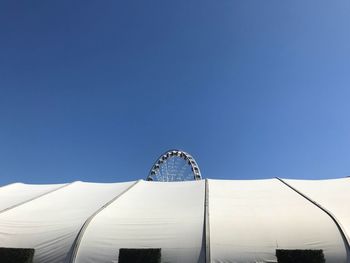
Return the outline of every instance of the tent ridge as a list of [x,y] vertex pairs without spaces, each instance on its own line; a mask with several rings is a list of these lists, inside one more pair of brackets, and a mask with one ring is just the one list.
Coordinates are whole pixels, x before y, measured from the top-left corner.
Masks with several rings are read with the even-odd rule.
[[209,184],[208,179],[205,179],[205,208],[204,206],[205,212],[205,236],[206,244],[205,248],[206,256],[205,254],[206,263],[210,263],[211,262],[210,251],[210,232],[209,213]]
[[350,245],[349,238],[346,233],[344,229],[339,221],[333,213],[332,213],[327,209],[320,204],[315,201],[289,184],[282,179],[278,177],[275,178],[278,180],[288,187],[307,200],[313,204],[325,213],[330,217],[337,227],[339,231],[344,242],[345,248],[346,246],[347,262],[350,263]]
[[30,202],[35,200],[52,193],[61,190],[63,188],[67,187],[71,185],[76,182],[70,182],[72,183],[67,183],[57,188],[41,194],[32,198],[29,199],[21,202],[19,203],[6,208],[0,211],[0,215],[1,214],[8,211],[13,209]]
[[96,216],[103,210],[115,201],[126,193],[132,188],[138,184],[138,183],[143,180],[138,180],[131,185],[122,192],[106,203],[90,216],[84,223],[80,229],[75,239],[70,252],[68,255],[68,262],[72,263],[75,262],[76,257],[83,237],[85,232],[93,218]]

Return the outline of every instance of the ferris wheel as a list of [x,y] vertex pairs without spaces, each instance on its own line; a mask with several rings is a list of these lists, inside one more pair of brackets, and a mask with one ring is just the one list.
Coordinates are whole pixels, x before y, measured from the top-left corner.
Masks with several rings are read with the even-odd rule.
[[179,150],[169,150],[160,156],[156,161],[152,167],[147,178],[147,181],[159,181],[163,182],[178,181],[201,180],[201,174],[198,165],[194,159],[191,155],[183,151]]

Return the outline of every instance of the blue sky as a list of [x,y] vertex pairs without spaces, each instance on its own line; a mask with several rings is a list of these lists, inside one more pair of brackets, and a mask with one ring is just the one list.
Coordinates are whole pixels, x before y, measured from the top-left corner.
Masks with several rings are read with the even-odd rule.
[[291,178],[334,178],[350,175],[350,1],[284,1],[274,0],[158,1],[4,1],[0,4],[0,185],[14,182],[39,183],[71,182],[76,180],[104,182],[124,181],[145,178],[153,162],[161,153],[170,148],[184,149],[194,155],[205,178],[243,179],[269,178],[277,176]]

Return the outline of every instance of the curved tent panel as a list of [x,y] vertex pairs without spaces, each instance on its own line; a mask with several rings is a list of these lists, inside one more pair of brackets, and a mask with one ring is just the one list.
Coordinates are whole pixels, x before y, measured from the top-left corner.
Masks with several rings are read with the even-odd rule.
[[0,212],[4,210],[17,205],[31,200],[40,196],[56,190],[65,185],[66,184],[57,184],[37,185],[31,184],[16,183],[7,185],[0,188]]
[[222,180],[209,180],[209,202],[210,246],[211,262],[229,263],[264,262],[276,262],[276,249],[302,249],[323,250],[327,263],[347,263],[347,255],[344,241],[336,225],[330,217],[323,211],[277,179],[269,179],[267,180],[234,181]]
[[[20,248],[28,248],[25,253],[32,253],[35,248],[34,263],[46,263],[71,262],[72,255],[76,256],[72,262],[86,263],[99,262],[130,262],[130,256],[145,254],[161,257],[161,262],[182,263],[206,262],[233,263],[253,262],[258,263],[276,262],[276,251],[287,250],[287,254],[297,250],[311,250],[316,255],[321,249],[328,263],[341,263],[350,262],[349,253],[346,249],[346,240],[329,214],[307,199],[311,199],[332,214],[340,224],[346,235],[349,236],[350,220],[348,201],[350,196],[350,179],[344,179],[311,181],[303,180],[286,180],[280,181],[276,179],[258,180],[207,180],[207,190],[205,181],[175,182],[150,182],[144,181],[108,184],[75,182],[70,184],[48,185],[29,185],[17,183],[0,188],[0,247],[11,248],[5,253],[13,253]],[[205,201],[209,202],[209,210],[205,206]],[[119,261],[119,256],[125,260]]]
[[131,188],[111,204],[95,216],[87,228],[82,238],[75,262],[85,263],[106,262],[118,262],[119,249],[135,249],[146,248],[161,249],[162,262],[185,263],[205,262],[204,215],[205,181],[179,182],[153,182],[141,181]]
[[34,262],[46,263],[67,262],[70,250],[79,231],[87,218],[102,206],[130,186],[133,182],[107,184],[75,182],[55,191],[45,195],[6,211],[0,214],[0,247],[23,248],[31,248],[35,249]]
[[306,180],[284,179],[283,180],[296,189],[301,192],[308,197],[319,204],[333,215],[340,224],[346,235],[348,242],[350,243],[349,236],[350,238],[350,178],[342,178],[340,179],[318,180]]

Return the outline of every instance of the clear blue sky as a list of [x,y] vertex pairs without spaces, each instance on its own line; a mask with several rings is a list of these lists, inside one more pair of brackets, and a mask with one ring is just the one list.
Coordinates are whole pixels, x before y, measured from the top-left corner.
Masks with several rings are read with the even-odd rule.
[[332,178],[350,175],[350,1],[261,0],[147,1],[5,1],[0,2],[0,185],[15,182],[40,183],[84,181],[113,182],[145,178],[154,160],[164,151],[170,148],[179,148],[188,151],[197,159],[204,177],[238,179],[268,178],[277,176],[291,178]]

